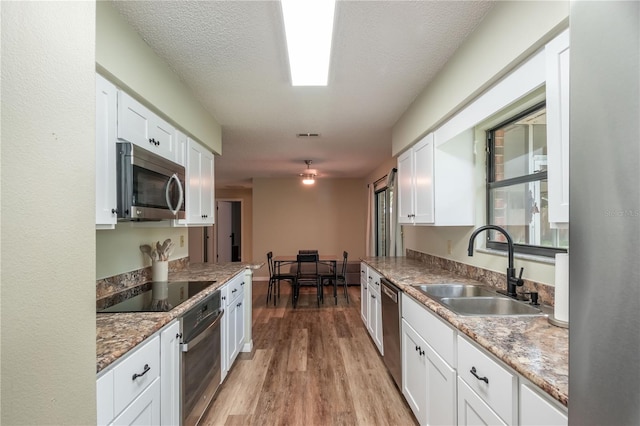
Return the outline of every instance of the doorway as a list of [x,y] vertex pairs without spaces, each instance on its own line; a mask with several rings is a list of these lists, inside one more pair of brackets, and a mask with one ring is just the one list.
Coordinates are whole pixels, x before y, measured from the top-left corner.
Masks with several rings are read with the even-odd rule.
[[238,262],[242,260],[242,200],[217,200],[216,205],[216,262],[220,263],[225,262]]

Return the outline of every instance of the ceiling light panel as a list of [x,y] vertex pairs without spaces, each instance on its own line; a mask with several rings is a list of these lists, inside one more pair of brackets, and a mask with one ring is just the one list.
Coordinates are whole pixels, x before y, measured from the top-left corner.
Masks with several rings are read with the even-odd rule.
[[335,0],[281,0],[291,75],[292,86],[327,86],[328,76],[332,39],[334,14],[335,10]]

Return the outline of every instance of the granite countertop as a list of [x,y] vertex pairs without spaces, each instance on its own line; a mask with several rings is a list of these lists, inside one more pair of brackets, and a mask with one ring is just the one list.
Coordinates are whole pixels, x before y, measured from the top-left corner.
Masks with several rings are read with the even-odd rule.
[[412,286],[420,284],[435,284],[449,282],[454,282],[484,285],[480,282],[457,275],[447,270],[432,268],[422,262],[404,257],[389,258],[370,257],[361,259],[396,285],[404,292],[421,303],[526,378],[564,405],[568,406],[568,330],[550,325],[546,317],[484,317],[462,316],[456,314]]
[[214,284],[168,312],[114,313],[96,313],[97,351],[97,374],[117,360],[144,340],[159,330],[174,319],[179,317],[197,303],[222,286],[241,271],[248,268],[258,270],[264,263],[241,263],[236,262],[220,264],[192,264],[184,271],[169,273],[169,281],[203,281],[216,280]]

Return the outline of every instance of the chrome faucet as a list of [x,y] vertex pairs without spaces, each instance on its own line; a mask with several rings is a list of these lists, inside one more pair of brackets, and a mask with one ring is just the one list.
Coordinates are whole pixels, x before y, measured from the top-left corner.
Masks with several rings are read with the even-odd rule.
[[475,230],[470,237],[468,249],[468,256],[473,256],[474,244],[474,240],[479,233],[486,230],[494,230],[503,234],[507,240],[508,248],[507,288],[506,295],[510,297],[517,298],[516,288],[523,285],[524,281],[522,279],[523,268],[520,269],[519,277],[516,278],[514,264],[514,251],[513,240],[506,230],[496,225],[485,225]]

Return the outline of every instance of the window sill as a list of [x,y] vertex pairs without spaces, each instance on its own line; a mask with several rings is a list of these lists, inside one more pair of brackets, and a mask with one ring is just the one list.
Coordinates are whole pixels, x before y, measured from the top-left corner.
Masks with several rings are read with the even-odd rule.
[[[546,264],[555,265],[555,258],[552,257],[540,256],[518,253],[514,253],[514,258]],[[484,248],[478,248],[474,250],[481,253],[506,257],[509,255],[506,251]]]

